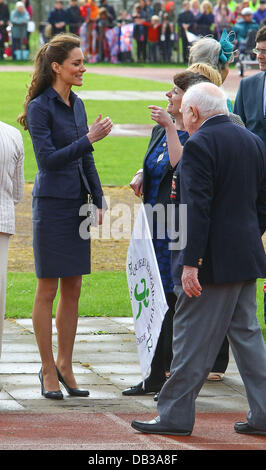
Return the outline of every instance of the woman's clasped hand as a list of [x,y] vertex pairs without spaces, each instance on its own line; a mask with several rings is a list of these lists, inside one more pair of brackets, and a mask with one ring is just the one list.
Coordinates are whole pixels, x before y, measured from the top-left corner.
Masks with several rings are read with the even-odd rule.
[[112,120],[108,116],[102,119],[102,114],[99,114],[97,118],[91,126],[89,131],[87,135],[88,138],[91,143],[97,142],[105,137],[110,133],[113,126]]

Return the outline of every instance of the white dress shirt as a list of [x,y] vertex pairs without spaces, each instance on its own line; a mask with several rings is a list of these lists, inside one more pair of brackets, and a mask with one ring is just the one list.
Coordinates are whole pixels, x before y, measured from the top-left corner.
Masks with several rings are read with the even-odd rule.
[[15,234],[15,213],[14,204],[18,203],[22,198],[24,193],[24,147],[21,132],[14,127],[0,121],[0,232],[11,234]]

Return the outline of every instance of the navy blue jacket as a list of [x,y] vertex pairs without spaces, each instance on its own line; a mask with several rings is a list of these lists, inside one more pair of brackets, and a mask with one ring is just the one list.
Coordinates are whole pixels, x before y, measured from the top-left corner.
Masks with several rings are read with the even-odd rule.
[[49,197],[73,199],[78,199],[81,195],[83,189],[92,196],[94,204],[101,209],[103,192],[92,154],[93,148],[86,134],[88,133],[87,119],[84,105],[81,99],[71,91],[70,96],[71,107],[67,106],[61,97],[53,88],[49,87],[40,95],[29,103],[27,113],[27,124],[32,140],[38,167],[38,172],[35,179],[32,195],[38,197]]
[[185,145],[180,163],[180,180],[181,204],[187,204],[187,246],[181,251],[174,251],[172,255],[172,264],[174,283],[180,285],[180,277],[182,273],[183,265],[199,267],[199,279],[201,283],[212,283],[216,284],[238,282],[266,277],[266,257],[261,237],[266,229],[266,154],[265,147],[259,138],[245,128],[235,124],[226,116],[217,116],[203,123],[200,129],[189,138]]
[[265,76],[265,72],[261,72],[252,76],[242,79],[238,90],[234,106],[234,112],[239,115],[247,128],[261,138],[266,146],[266,123],[264,118],[263,105],[264,88]]

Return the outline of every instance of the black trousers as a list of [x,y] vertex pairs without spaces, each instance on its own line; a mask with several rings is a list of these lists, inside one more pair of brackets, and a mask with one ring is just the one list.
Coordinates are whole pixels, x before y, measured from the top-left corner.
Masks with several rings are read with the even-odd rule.
[[157,345],[151,365],[151,371],[149,377],[145,381],[145,385],[162,385],[165,380],[165,373],[170,371],[170,367],[172,360],[173,354],[172,349],[173,327],[173,319],[175,311],[176,295],[173,293],[166,293],[166,298],[169,308],[165,315],[160,334],[158,340]]
[[0,27],[0,60],[3,59],[4,51],[4,45],[5,41],[6,29]]
[[145,41],[137,41],[137,58],[138,62],[142,60],[145,61],[146,61],[147,53],[147,42]]
[[182,28],[181,34],[182,40],[183,58],[183,62],[186,63],[188,62],[189,48],[188,50],[189,44],[185,31]]
[[212,369],[212,372],[218,372],[223,373],[225,372],[228,365],[229,359],[229,343],[227,337],[225,337],[224,341],[218,354]]

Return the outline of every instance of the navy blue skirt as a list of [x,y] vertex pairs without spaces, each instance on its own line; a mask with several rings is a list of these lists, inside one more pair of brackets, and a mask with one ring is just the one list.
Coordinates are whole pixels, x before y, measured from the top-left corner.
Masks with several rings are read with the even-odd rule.
[[90,238],[85,240],[80,237],[79,231],[79,227],[85,216],[79,216],[80,207],[87,202],[84,198],[80,199],[66,199],[39,197],[33,197],[32,205],[33,233],[33,248],[36,274],[37,278],[56,278],[77,276],[90,273]]

